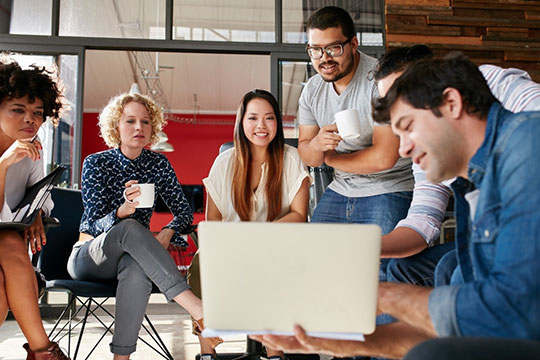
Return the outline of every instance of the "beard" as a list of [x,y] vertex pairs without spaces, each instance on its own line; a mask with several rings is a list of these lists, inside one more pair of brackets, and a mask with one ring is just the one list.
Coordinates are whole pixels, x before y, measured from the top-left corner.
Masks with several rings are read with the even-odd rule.
[[[348,58],[348,61],[344,62],[345,69],[342,71],[335,74],[330,75],[326,75],[321,73],[319,73],[325,82],[335,82],[350,74],[353,70],[354,66],[354,54]],[[339,63],[335,61],[331,60],[326,62],[319,64],[319,67],[326,65],[335,65],[339,66]]]

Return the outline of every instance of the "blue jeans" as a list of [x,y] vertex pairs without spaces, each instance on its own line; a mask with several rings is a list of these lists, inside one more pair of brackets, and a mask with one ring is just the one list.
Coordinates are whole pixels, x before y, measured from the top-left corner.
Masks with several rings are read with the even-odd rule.
[[328,222],[335,223],[349,223],[376,224],[381,227],[383,236],[393,230],[397,223],[402,219],[406,217],[412,197],[412,192],[397,192],[365,197],[348,197],[341,195],[330,189],[327,189],[321,198],[311,218],[311,222],[318,223]]
[[[311,222],[318,223],[328,222],[335,223],[348,223],[375,224],[381,227],[383,236],[393,230],[397,223],[402,219],[406,217],[412,197],[412,192],[400,192],[390,193],[366,197],[346,197],[328,188],[321,198],[311,218]],[[381,259],[381,264],[379,280],[386,281],[387,266],[390,259]]]
[[[381,226],[382,234],[386,234],[393,230],[397,223],[407,215],[412,197],[412,192],[397,192],[365,197],[347,197],[339,194],[331,189],[327,189],[321,198],[311,218],[311,222],[318,223],[328,222],[335,223],[348,223],[375,224]],[[379,274],[379,281],[382,282],[386,281],[387,267],[390,259],[381,259],[381,264]],[[377,317],[377,325],[382,325],[394,321],[392,317],[386,314],[382,314]]]
[[417,254],[404,258],[398,258],[390,259],[387,269],[387,282],[397,282],[406,283],[423,286],[433,287],[435,283],[436,268],[439,269],[438,264],[441,259],[448,253],[455,249],[455,245],[452,241],[444,244],[438,245],[428,248]]
[[[457,257],[455,247],[442,257],[439,262],[435,270],[434,284],[436,287],[441,286],[453,284],[452,280],[457,274],[454,275],[457,269]],[[460,283],[463,281],[459,281]]]

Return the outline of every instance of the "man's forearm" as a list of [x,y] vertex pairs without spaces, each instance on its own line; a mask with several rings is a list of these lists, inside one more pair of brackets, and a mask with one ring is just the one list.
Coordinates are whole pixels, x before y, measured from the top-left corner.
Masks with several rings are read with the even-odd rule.
[[299,141],[298,146],[298,151],[301,158],[304,163],[305,164],[312,167],[316,167],[321,166],[324,161],[324,152],[317,149],[310,144],[313,139],[310,140],[305,140]]
[[407,284],[393,283],[380,283],[379,288],[378,307],[379,311],[393,316],[397,318],[401,321],[419,329],[428,335],[435,337],[437,336],[433,323],[430,318],[428,306],[429,302],[429,296],[433,288],[430,288]]
[[422,251],[427,248],[427,243],[421,234],[410,228],[406,227],[398,227],[382,237],[381,250],[381,258],[401,258],[411,256],[421,252]]
[[292,353],[320,353],[340,357],[368,356],[372,357],[401,358],[413,347],[417,344],[432,337],[421,330],[402,322],[397,322],[387,325],[379,326],[374,333],[365,337],[365,341],[340,340],[325,338],[308,336],[303,329],[295,326],[295,336],[260,335],[251,337],[261,342],[270,347]]
[[398,159],[394,154],[383,154],[371,147],[350,153],[340,154],[334,151],[329,151],[324,158],[324,162],[328,165],[336,169],[350,173],[357,174],[366,174],[373,173],[390,169],[393,167]]
[[[361,355],[373,357],[381,357],[395,359],[400,359],[410,350],[416,345],[433,337],[419,329],[402,322],[397,322],[377,327],[377,330],[371,335],[366,335],[364,344],[366,351]],[[345,356],[352,356],[352,354],[344,355]]]

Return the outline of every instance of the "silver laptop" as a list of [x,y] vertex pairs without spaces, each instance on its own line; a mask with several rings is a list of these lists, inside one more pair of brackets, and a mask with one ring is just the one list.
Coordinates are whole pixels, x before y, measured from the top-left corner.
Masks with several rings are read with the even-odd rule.
[[201,222],[198,227],[200,250],[201,283],[206,330],[205,336],[225,335],[229,333],[259,334],[263,333],[292,334],[294,324],[300,324],[310,335],[349,339],[363,338],[360,334],[371,334],[375,328],[381,234],[380,228],[375,225],[341,224],[238,222]]

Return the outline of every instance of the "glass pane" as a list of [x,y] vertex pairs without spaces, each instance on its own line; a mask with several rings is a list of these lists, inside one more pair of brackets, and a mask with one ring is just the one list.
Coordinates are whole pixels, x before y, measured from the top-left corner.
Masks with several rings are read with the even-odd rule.
[[174,0],[173,39],[207,41],[263,42],[275,42],[275,12],[274,1],[264,0]]
[[112,37],[123,38],[165,39],[165,0],[152,1],[148,0],[94,0],[90,1],[84,0],[61,0],[59,34],[65,36]]
[[[211,54],[196,53],[105,51],[91,50],[86,52],[86,63],[84,97],[84,112],[98,112],[112,96],[129,91],[134,81],[138,84],[141,93],[151,96],[166,110],[182,117],[186,114],[192,116],[195,111],[201,116],[196,120],[203,123],[205,115],[235,115],[240,99],[246,92],[255,88],[270,89],[270,55]],[[97,126],[93,124],[83,128],[84,134],[90,128],[97,130]],[[88,141],[85,135],[83,143]]]
[[12,2],[12,9],[10,25],[10,33],[13,34],[38,35],[51,35],[52,0],[42,0],[38,1],[32,0],[18,0]]
[[380,10],[382,0],[366,0],[362,1],[354,0],[315,0],[311,1],[297,0],[288,0],[283,2],[282,16],[283,38],[283,43],[307,43],[307,36],[305,30],[305,26],[309,16],[322,7],[327,6],[338,6],[348,11],[353,19],[359,40],[360,46],[383,46],[383,15]]
[[286,133],[286,137],[297,138],[298,136],[298,123],[297,119],[299,98],[305,84],[310,77],[315,74],[310,62],[304,61],[280,61],[280,70],[282,82],[281,85],[281,96],[280,103],[284,121],[284,126]]
[[54,142],[53,161],[54,164],[60,164],[66,166],[67,170],[62,176],[61,184],[70,187],[74,184],[71,182],[73,171],[79,171],[79,169],[73,169],[73,163],[74,147],[78,145],[74,141],[74,133],[79,125],[75,118],[78,111],[76,100],[76,94],[78,74],[78,57],[75,55],[60,55],[59,60],[60,76],[63,82],[65,89],[65,96],[69,106],[69,111],[64,113],[58,126],[55,130]]

